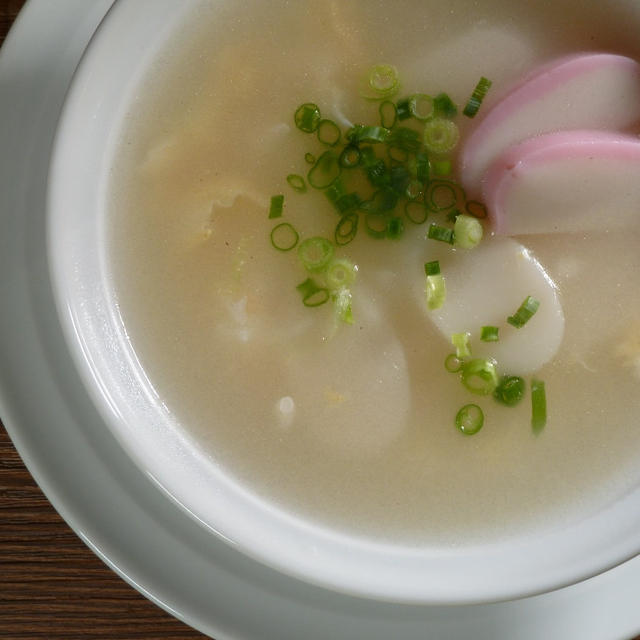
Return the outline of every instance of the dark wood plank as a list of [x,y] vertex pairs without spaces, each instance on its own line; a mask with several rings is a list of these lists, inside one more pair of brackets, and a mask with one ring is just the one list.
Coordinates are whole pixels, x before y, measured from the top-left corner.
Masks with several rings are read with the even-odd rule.
[[25,2],[25,0],[0,0],[0,43],[3,41],[11,25]]
[[3,640],[45,638],[49,640],[103,639],[107,640],[138,639],[197,640],[205,637],[170,616],[140,595],[103,564],[81,541],[53,509],[31,477],[10,441],[4,428],[0,426],[0,636]]

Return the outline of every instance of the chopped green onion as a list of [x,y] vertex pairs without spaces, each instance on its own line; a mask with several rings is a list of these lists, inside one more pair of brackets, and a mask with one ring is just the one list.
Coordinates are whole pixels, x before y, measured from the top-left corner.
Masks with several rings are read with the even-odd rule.
[[409,152],[405,149],[392,143],[393,144],[387,144],[387,152],[390,160],[394,163],[407,163],[409,159]]
[[334,233],[335,245],[342,246],[349,244],[355,237],[357,233],[359,218],[358,214],[354,212],[345,215],[341,218],[337,225]]
[[407,184],[405,189],[404,194],[408,200],[415,200],[422,197],[424,194],[424,190],[423,183],[417,180],[410,180]]
[[409,201],[405,205],[405,214],[410,221],[415,224],[423,224],[426,220],[428,216],[428,210],[423,202]]
[[450,97],[445,93],[441,93],[433,99],[435,115],[447,118],[454,118],[457,114],[457,107]]
[[450,181],[442,180],[432,180],[428,186],[425,198],[428,207],[433,211],[442,211],[447,210],[455,206],[460,198],[464,198],[464,192],[460,186]]
[[427,305],[430,310],[441,308],[444,303],[446,296],[445,280],[442,274],[434,274],[426,276],[426,297]]
[[324,192],[328,200],[333,204],[337,211],[341,216],[349,211],[357,209],[361,204],[361,198],[356,192],[346,193],[344,185],[341,179],[337,178]]
[[342,216],[348,212],[359,208],[362,203],[360,196],[356,192],[348,193],[344,192],[344,186],[340,179],[338,179],[329,187],[324,192],[326,197],[334,206],[338,214]]
[[272,229],[270,236],[272,246],[277,250],[285,252],[291,250],[298,244],[299,236],[296,230],[291,224],[285,222],[277,225]]
[[397,118],[397,111],[396,106],[392,101],[384,100],[380,105],[379,110],[381,126],[386,129],[391,129],[396,124]]
[[398,101],[396,104],[397,119],[401,121],[407,119],[411,117],[411,113],[409,105],[409,98],[405,98]]
[[453,121],[443,118],[433,118],[426,122],[424,132],[424,144],[428,151],[437,154],[443,154],[448,153],[454,149],[459,140],[459,131],[457,126]]
[[351,303],[352,299],[352,295],[349,289],[345,287],[336,290],[332,296],[336,313],[339,318],[347,324],[353,324],[353,319]]
[[436,160],[431,163],[432,168],[435,175],[442,176],[447,176],[451,174],[452,168],[452,164],[450,160]]
[[312,237],[301,242],[298,248],[298,256],[305,269],[311,272],[320,272],[325,270],[333,258],[334,248],[330,241],[322,237]]
[[486,218],[488,214],[486,206],[483,203],[476,201],[471,200],[466,202],[465,207],[468,214],[476,218],[482,219]]
[[532,417],[531,422],[534,433],[537,433],[543,429],[546,424],[547,416],[546,395],[544,382],[536,379],[532,379],[531,384],[532,412]]
[[404,231],[404,224],[402,219],[398,216],[392,216],[387,223],[387,237],[391,239],[399,239],[402,235]]
[[489,342],[494,342],[499,340],[498,336],[499,328],[495,326],[483,326],[481,329],[481,335],[480,337],[482,341]]
[[334,206],[339,214],[341,215],[345,213],[350,209],[357,208],[360,203],[360,199],[358,195],[354,193],[347,194],[344,184],[341,177],[339,177],[328,187],[323,191],[326,197]]
[[476,86],[463,111],[463,114],[468,117],[473,118],[477,113],[485,96],[492,84],[492,82],[485,77],[481,77]]
[[[406,167],[402,165],[393,165],[390,170],[390,185],[393,190],[400,195],[404,194],[411,180],[411,177]],[[422,188],[420,184],[418,188]]]
[[495,399],[504,405],[512,407],[518,404],[523,399],[525,392],[525,381],[520,376],[503,376],[500,381],[493,394]]
[[303,177],[297,174],[289,174],[286,179],[289,185],[295,190],[301,193],[306,192],[306,185]]
[[399,90],[399,81],[397,69],[393,66],[388,64],[377,64],[370,69],[367,74],[361,89],[361,95],[367,99],[378,100],[382,100],[392,96]]
[[309,184],[315,188],[323,189],[329,186],[340,176],[341,170],[337,157],[333,151],[328,150],[319,157],[314,165],[309,171],[307,177]]
[[451,373],[455,373],[459,372],[462,368],[464,363],[455,353],[451,353],[445,358],[444,365],[446,370]]
[[466,332],[462,333],[455,333],[451,335],[451,340],[452,344],[456,347],[456,356],[460,359],[467,358],[471,356],[470,341],[470,333]]
[[481,408],[475,404],[467,404],[460,409],[456,415],[455,422],[456,426],[463,434],[468,435],[476,434],[482,427],[484,422],[484,415]]
[[383,212],[371,211],[365,215],[365,229],[370,236],[377,239],[386,238],[388,225],[387,217]]
[[459,209],[455,208],[452,209],[452,210],[447,213],[446,217],[447,221],[453,222],[455,225],[455,222],[458,217],[461,213]]
[[447,228],[432,223],[429,228],[428,233],[428,238],[452,244],[454,243],[454,230]]
[[357,268],[351,261],[343,258],[333,260],[327,268],[326,277],[327,286],[332,290],[337,290],[341,288],[350,286],[354,281],[356,276]]
[[440,264],[438,260],[426,262],[424,266],[425,270],[425,273],[427,276],[440,274],[441,270],[440,269]]
[[269,215],[269,219],[277,218],[282,216],[283,207],[284,199],[284,195],[275,195],[271,197],[270,204]]
[[313,279],[309,278],[296,287],[302,296],[303,304],[309,307],[316,307],[325,303],[329,300],[330,296],[328,289],[319,286]]
[[481,241],[483,234],[483,228],[479,221],[475,218],[464,214],[460,214],[456,218],[454,225],[454,245],[466,249],[474,248]]
[[383,213],[392,211],[396,206],[399,198],[397,193],[393,189],[386,187],[376,191],[370,199],[361,203],[361,209],[370,213]]
[[416,179],[422,183],[426,185],[429,181],[431,172],[431,163],[429,158],[426,152],[422,151],[416,154],[415,163],[416,175]]
[[369,181],[373,186],[380,187],[388,186],[390,182],[390,174],[387,166],[383,159],[378,159],[374,162],[370,163],[365,166],[365,172]]
[[349,145],[344,148],[339,157],[339,163],[341,167],[348,168],[352,168],[358,166],[360,162],[361,156],[360,150],[357,146],[353,145]]
[[362,200],[358,194],[354,192],[346,194],[337,200],[335,204],[336,208],[343,214],[356,209],[359,208],[362,203]]
[[321,114],[317,105],[313,103],[304,103],[296,111],[294,117],[295,123],[297,128],[307,133],[311,133],[317,130],[321,118]]
[[540,303],[539,301],[531,296],[527,296],[514,315],[507,318],[507,322],[516,328],[522,328],[538,310]]
[[312,165],[316,163],[316,158],[313,154],[308,152],[308,153],[305,154],[304,158],[307,163]]
[[465,363],[462,368],[461,380],[464,386],[473,393],[480,395],[487,395],[492,393],[498,385],[499,382],[494,361],[482,358],[476,358]]
[[421,94],[415,94],[409,98],[409,109],[413,117],[419,120],[426,120],[433,116],[434,110],[434,102],[432,97],[426,94],[419,93]]
[[363,147],[358,147],[360,152],[360,163],[363,167],[367,168],[376,164],[381,161],[377,156],[374,150],[371,146],[361,146]]
[[391,145],[399,148],[411,153],[418,153],[422,146],[420,133],[414,129],[407,127],[395,127],[388,135],[385,141],[387,145]]
[[317,126],[317,137],[320,142],[329,146],[333,146],[337,144],[340,139],[341,133],[340,129],[333,120],[321,119]]
[[324,193],[328,200],[335,206],[340,199],[346,195],[346,192],[343,181],[338,177],[331,185],[324,190]]
[[346,134],[347,139],[353,144],[366,143],[380,143],[388,139],[390,133],[389,129],[379,126],[354,125]]

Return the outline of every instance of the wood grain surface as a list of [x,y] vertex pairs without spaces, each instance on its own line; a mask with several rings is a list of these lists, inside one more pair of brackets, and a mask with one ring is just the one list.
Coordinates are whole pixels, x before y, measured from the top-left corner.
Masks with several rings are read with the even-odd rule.
[[[36,639],[59,640],[115,640],[138,639],[197,640],[205,637],[170,616],[139,594],[108,568],[71,530],[52,507],[31,477],[0,422],[0,640],[27,640]],[[0,43],[2,42],[25,0],[0,0]]]
[[47,638],[52,640],[109,639],[161,639],[184,640],[206,638],[170,616],[135,591],[107,567],[87,548],[51,506],[31,477],[9,439],[4,428],[0,426],[0,640]]
[[[59,640],[89,640],[160,639],[183,640],[206,638],[171,617],[132,589],[97,558],[63,521],[44,496],[31,477],[0,423],[0,640],[36,639]],[[4,38],[25,0],[0,0],[0,44]]]

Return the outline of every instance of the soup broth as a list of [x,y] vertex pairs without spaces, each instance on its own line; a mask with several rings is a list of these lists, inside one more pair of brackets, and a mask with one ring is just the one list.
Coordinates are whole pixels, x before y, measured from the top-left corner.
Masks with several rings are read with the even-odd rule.
[[[426,225],[408,225],[400,241],[377,241],[362,233],[340,252],[359,265],[353,300],[354,325],[336,325],[330,309],[304,307],[295,288],[305,277],[294,253],[277,252],[270,244],[269,200],[274,193],[285,193],[285,219],[306,235],[332,237],[337,217],[321,192],[294,193],[285,181],[287,174],[306,174],[305,152],[322,153],[321,145],[294,128],[293,113],[300,103],[312,101],[341,126],[377,120],[377,106],[358,96],[359,77],[373,64],[385,61],[398,67],[404,92],[447,93],[462,107],[481,75],[494,81],[487,103],[537,64],[574,51],[605,50],[640,58],[635,25],[640,24],[640,8],[632,3],[528,2],[453,0],[443,3],[406,0],[392,3],[367,0],[310,2],[244,0],[201,3],[147,72],[128,109],[109,180],[109,262],[120,313],[134,349],[152,385],[185,433],[218,465],[250,491],[305,519],[355,535],[410,544],[460,544],[538,531],[595,511],[638,483],[640,355],[640,231],[544,236],[521,238],[558,287],[565,318],[564,340],[556,357],[535,374],[546,382],[549,417],[543,433],[532,434],[530,395],[516,408],[504,408],[489,398],[475,399],[442,367],[452,345],[431,322],[422,297],[423,265],[439,251],[425,237]],[[459,407],[477,400],[485,412],[484,428],[475,436],[464,436],[453,425]],[[473,121],[459,118],[462,138]]]

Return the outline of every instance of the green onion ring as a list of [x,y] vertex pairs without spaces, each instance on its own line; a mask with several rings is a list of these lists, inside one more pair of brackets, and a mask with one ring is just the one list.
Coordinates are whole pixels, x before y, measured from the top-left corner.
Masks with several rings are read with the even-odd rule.
[[428,185],[425,197],[425,201],[430,210],[435,212],[448,210],[457,205],[460,199],[464,199],[464,192],[460,186],[453,182],[444,180],[432,180]]
[[466,202],[465,207],[467,213],[472,216],[479,219],[483,219],[488,216],[487,207],[483,203],[478,201],[471,200]]
[[419,93],[412,95],[409,99],[409,109],[413,117],[419,120],[425,121],[432,117],[434,113],[434,101],[432,97],[426,94]]
[[323,119],[319,121],[317,128],[317,136],[319,141],[324,144],[330,146],[334,146],[339,142],[341,135],[340,129],[336,123],[331,120]]
[[317,236],[306,239],[299,244],[298,251],[298,256],[305,269],[311,272],[320,272],[325,270],[333,258],[334,248],[330,241],[322,237]]
[[359,218],[358,213],[352,212],[343,216],[337,224],[334,234],[335,243],[339,246],[343,246],[349,244],[355,237],[357,233]]
[[352,168],[358,166],[360,162],[361,157],[361,153],[359,148],[355,145],[348,145],[344,147],[344,148],[339,157],[339,163],[341,167],[346,168]]
[[307,188],[303,177],[297,174],[289,174],[286,179],[289,185],[296,191],[302,193],[306,192]]
[[299,235],[293,226],[290,223],[284,222],[275,226],[270,233],[271,244],[276,249],[284,252],[292,250],[298,243],[299,239]]
[[484,421],[484,415],[481,408],[475,404],[467,404],[460,409],[456,415],[455,420],[456,427],[465,435],[474,435],[482,428]]
[[427,150],[435,154],[446,154],[453,150],[456,146],[459,140],[460,134],[457,126],[453,121],[440,117],[428,120],[425,125],[424,136],[424,144]]
[[455,373],[459,372],[462,368],[464,363],[455,353],[451,353],[445,358],[444,365],[446,370],[451,373]]
[[518,376],[503,376],[500,381],[493,394],[495,399],[502,404],[511,407],[516,405],[523,399],[525,392],[525,383],[524,379]]
[[337,157],[333,151],[327,150],[319,157],[314,165],[309,171],[307,175],[307,179],[310,185],[315,188],[323,189],[329,186],[340,176],[341,168]]
[[381,103],[379,107],[380,121],[382,127],[386,129],[391,129],[395,126],[397,119],[397,111],[396,106],[393,102],[386,100]]
[[315,132],[321,119],[320,111],[317,105],[313,103],[306,103],[299,106],[294,115],[295,124],[297,128],[304,132],[309,133]]
[[481,358],[476,358],[466,362],[463,366],[461,376],[461,381],[466,388],[473,393],[480,395],[487,395],[493,393],[499,382],[495,364],[492,360]]
[[409,201],[405,203],[405,215],[411,222],[417,225],[422,224],[428,219],[428,209],[424,203],[417,201]]
[[330,296],[328,289],[324,287],[320,287],[313,279],[309,278],[296,287],[302,296],[303,304],[308,307],[316,307],[325,303],[329,300]]
[[327,268],[326,277],[327,286],[331,290],[337,290],[341,288],[350,286],[355,281],[357,269],[357,266],[346,258],[334,259]]

